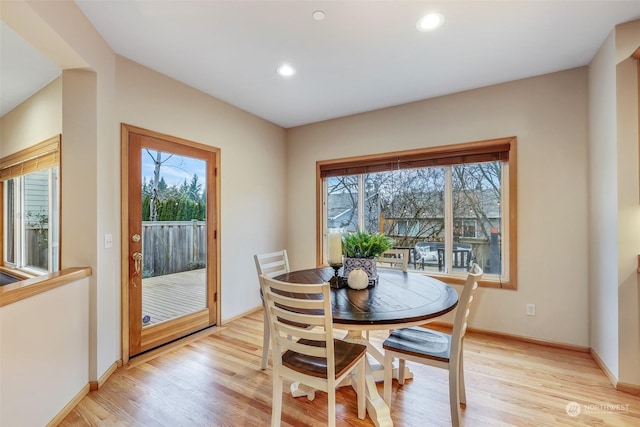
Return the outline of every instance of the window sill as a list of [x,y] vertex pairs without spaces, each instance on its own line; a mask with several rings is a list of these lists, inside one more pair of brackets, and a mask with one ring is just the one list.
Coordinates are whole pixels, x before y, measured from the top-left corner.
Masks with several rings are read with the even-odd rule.
[[20,281],[2,286],[0,286],[0,307],[11,304],[47,291],[92,275],[92,269],[89,267],[73,267],[64,269],[60,271]]
[[11,276],[20,280],[25,280],[33,278],[38,276],[16,268],[12,268],[1,266],[0,267],[0,273],[4,273],[7,275]]
[[[461,275],[459,276],[441,274],[430,272],[422,272],[414,270],[410,272],[426,275],[437,279],[449,284],[464,284],[466,280],[466,276]],[[515,290],[517,289],[513,281],[502,281],[497,278],[495,279],[486,279],[484,278],[478,282],[479,287],[483,287],[501,289]]]

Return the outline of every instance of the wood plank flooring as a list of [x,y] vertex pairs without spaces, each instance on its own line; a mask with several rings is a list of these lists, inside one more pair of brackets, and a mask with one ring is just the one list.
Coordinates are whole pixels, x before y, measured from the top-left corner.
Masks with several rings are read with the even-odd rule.
[[[144,362],[123,367],[116,371],[100,389],[87,395],[63,421],[60,426],[190,426],[269,426],[271,410],[271,367],[264,371],[260,369],[262,334],[262,312],[258,311],[235,321],[209,335]],[[589,354],[557,349],[478,334],[469,333],[465,342],[465,376],[467,388],[467,407],[461,411],[464,426],[640,426],[640,397],[616,391]],[[391,411],[394,426],[422,427],[450,425],[447,371],[408,362],[416,377],[400,386],[394,380]],[[283,426],[326,426],[326,394],[318,392],[314,401],[292,397],[286,392],[283,398]],[[358,420],[355,393],[350,387],[343,387],[337,393],[337,426],[373,426],[371,419]],[[579,404],[580,414],[574,417],[567,415],[566,407],[571,401]],[[371,340],[379,345],[385,334],[373,332]],[[382,394],[382,383],[377,387]]]

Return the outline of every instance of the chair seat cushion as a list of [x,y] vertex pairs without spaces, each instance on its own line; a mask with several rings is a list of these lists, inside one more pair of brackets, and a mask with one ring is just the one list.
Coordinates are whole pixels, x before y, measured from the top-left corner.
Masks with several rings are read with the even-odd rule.
[[451,345],[451,335],[444,333],[420,327],[408,327],[394,330],[382,345],[384,349],[415,356],[428,358],[445,362],[449,362]]
[[[282,355],[282,364],[289,368],[307,375],[322,378],[327,378],[327,362],[326,358],[316,357],[302,354],[289,350]],[[335,378],[337,378],[354,365],[362,357],[366,354],[366,346],[364,345],[334,339],[335,367]],[[298,343],[325,348],[326,344],[324,341],[315,341],[300,339]]]

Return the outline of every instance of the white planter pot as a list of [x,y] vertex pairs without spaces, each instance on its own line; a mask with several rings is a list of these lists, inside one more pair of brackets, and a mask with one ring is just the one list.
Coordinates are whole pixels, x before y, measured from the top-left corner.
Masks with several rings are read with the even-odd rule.
[[367,275],[369,279],[369,284],[374,284],[377,280],[377,273],[376,258],[353,258],[345,257],[344,262],[344,267],[343,274],[345,278],[349,278],[349,273],[354,270],[359,268],[363,270]]

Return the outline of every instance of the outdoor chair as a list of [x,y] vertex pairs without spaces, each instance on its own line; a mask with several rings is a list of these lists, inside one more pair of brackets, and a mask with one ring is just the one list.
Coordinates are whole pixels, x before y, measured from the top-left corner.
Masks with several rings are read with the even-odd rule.
[[478,282],[482,278],[483,270],[474,263],[468,276],[457,305],[452,334],[445,333],[421,327],[414,327],[395,329],[383,343],[383,347],[385,351],[384,372],[384,399],[388,406],[391,402],[392,368],[394,358],[399,358],[398,380],[399,384],[404,384],[405,361],[407,360],[449,370],[449,387],[451,418],[452,425],[457,427],[460,423],[460,404],[466,404],[466,398],[464,382],[463,355],[463,341],[467,327],[467,323]]
[[417,270],[419,262],[420,268],[424,270],[425,266],[428,267],[433,267],[438,265],[438,248],[444,245],[443,243],[429,242],[417,242],[414,248],[415,254],[414,266]]
[[[358,418],[364,419],[366,410],[365,399],[366,346],[333,338],[333,324],[329,283],[317,284],[300,284],[278,281],[262,274],[261,284],[271,336],[273,359],[273,384],[272,427],[279,427],[281,422],[283,383],[284,379],[304,384],[316,390],[325,391],[328,395],[328,426],[335,427],[336,399],[336,386],[348,376],[352,374],[352,384],[356,384],[358,414]],[[300,325],[314,325],[311,329]]]

